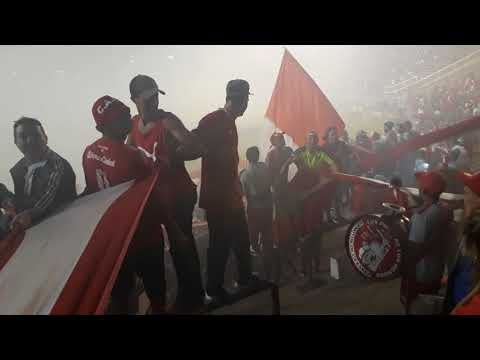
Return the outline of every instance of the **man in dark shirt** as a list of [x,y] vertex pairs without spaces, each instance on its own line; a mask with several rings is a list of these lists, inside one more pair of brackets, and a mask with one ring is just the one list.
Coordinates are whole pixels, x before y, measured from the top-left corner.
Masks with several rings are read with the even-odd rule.
[[[414,170],[415,166],[415,151],[405,154],[399,161],[399,172],[402,179],[403,184],[408,187],[416,185],[415,184]],[[412,123],[408,120],[402,123],[404,132],[399,136],[399,142],[406,142],[411,140],[418,135],[413,129]]]
[[[326,131],[323,139],[325,142],[323,149],[335,163],[338,169],[338,171],[348,173],[350,165],[350,159],[352,155],[352,151],[350,146],[339,138],[337,127],[329,127]],[[347,198],[348,188],[345,184],[338,184],[335,188],[335,197],[333,198],[332,205],[328,213],[329,219],[336,224],[342,218],[341,213],[343,202],[343,197]]]
[[[381,154],[383,152],[397,145],[398,143],[398,136],[395,130],[395,124],[391,121],[386,121],[384,124],[384,135],[380,142],[377,143],[374,148],[374,151]],[[379,167],[375,169],[377,175],[381,175],[388,182],[394,174],[397,168],[397,161],[388,161]]]
[[10,224],[11,229],[19,226],[25,228],[29,227],[54,211],[61,206],[76,199],[75,175],[69,163],[49,148],[47,144],[48,140],[42,124],[37,120],[32,118],[22,117],[14,123],[14,135],[15,143],[24,156],[10,171],[14,185],[14,193],[9,192],[4,186],[0,191],[0,202],[3,208],[14,209],[16,214]]
[[357,134],[355,143],[357,146],[361,146],[363,148],[367,150],[372,150],[372,141],[365,130],[360,130]]
[[209,228],[209,247],[207,257],[207,292],[209,296],[215,297],[222,302],[228,301],[228,294],[223,287],[224,275],[229,254],[232,248],[236,256],[239,276],[238,285],[243,286],[248,285],[257,279],[252,274],[251,256],[249,246],[249,233],[242,198],[242,192],[238,172],[239,157],[238,152],[238,135],[235,120],[243,115],[247,108],[249,97],[249,83],[244,80],[232,80],[227,84],[226,93],[226,103],[224,107],[213,112],[201,119],[197,128],[193,131],[200,137],[202,144],[206,147],[206,151],[202,158],[201,186],[199,206],[206,210],[207,219]]
[[298,237],[295,232],[293,198],[291,193],[288,189],[288,175],[289,167],[282,168],[293,153],[292,148],[286,145],[283,133],[276,132],[269,138],[273,148],[268,152],[265,159],[265,163],[269,171],[272,182],[273,199],[274,203],[273,235],[277,250],[278,256],[278,265],[275,269],[275,276],[277,281],[280,281],[284,271],[289,263],[289,256],[296,257],[296,242]]

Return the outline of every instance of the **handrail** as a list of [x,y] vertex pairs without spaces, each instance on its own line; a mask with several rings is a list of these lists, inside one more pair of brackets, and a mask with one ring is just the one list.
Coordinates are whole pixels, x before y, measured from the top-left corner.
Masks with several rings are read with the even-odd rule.
[[454,69],[449,72],[446,73],[441,75],[437,78],[430,81],[424,84],[419,86],[419,88],[425,88],[430,86],[436,82],[436,81],[440,81],[445,78],[455,73],[464,69],[470,65],[472,63],[465,63],[467,64],[463,64],[457,68]]
[[[448,64],[427,76],[421,79],[422,80],[428,79],[430,77],[436,74],[437,73],[444,71],[448,68],[466,60],[471,57],[476,53],[480,51],[480,49],[479,49],[457,60],[452,63]],[[387,87],[387,89],[390,89],[396,87],[401,84],[408,81],[409,80],[413,78],[415,78],[415,76],[414,76],[409,79],[402,82],[402,83],[396,84],[397,85]]]
[[[449,64],[434,72],[424,77],[412,84],[403,87],[389,92],[385,92],[386,95],[396,94],[397,93],[412,87],[413,86],[420,84],[425,81],[435,76],[444,72],[450,68],[459,64],[467,61],[476,55],[480,53],[480,49],[479,49],[454,62]],[[459,67],[448,72],[445,76],[459,70],[464,67]],[[438,81],[444,77],[440,77],[432,82]]]
[[395,88],[412,80],[417,79],[418,79],[418,75],[415,75],[411,77],[398,83],[391,85],[385,87],[385,89],[391,89]]
[[480,49],[479,49],[454,62],[450,64],[449,64],[444,67],[425,77],[421,80],[425,80],[433,76],[437,73],[444,71],[448,68],[453,66],[457,64],[465,61],[474,56],[475,54],[480,53]]

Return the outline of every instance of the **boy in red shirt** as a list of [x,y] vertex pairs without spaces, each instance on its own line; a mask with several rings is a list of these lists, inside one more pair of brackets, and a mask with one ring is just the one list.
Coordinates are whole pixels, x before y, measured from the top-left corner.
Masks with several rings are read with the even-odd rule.
[[[164,270],[164,242],[158,214],[162,216],[161,222],[166,226],[172,236],[179,236],[175,225],[170,220],[167,212],[169,207],[168,189],[160,185],[155,188],[147,205],[112,292],[112,311],[116,313],[126,313],[131,312],[131,304],[135,286],[135,273],[139,275],[142,279],[154,313],[161,313],[165,312],[166,292],[166,284]],[[124,144],[126,138],[132,126],[129,108],[119,101],[109,96],[104,96],[96,101],[92,109],[92,113],[96,123],[96,128],[103,136],[85,149],[83,156],[83,166],[85,174],[86,186],[84,194],[90,194],[131,180],[144,178],[154,172],[154,166],[139,150]]]

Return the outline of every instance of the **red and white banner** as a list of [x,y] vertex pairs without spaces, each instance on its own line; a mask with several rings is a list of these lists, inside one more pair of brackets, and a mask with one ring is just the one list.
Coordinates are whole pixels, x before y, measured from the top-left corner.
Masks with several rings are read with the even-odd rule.
[[157,178],[156,174],[139,182],[128,182],[76,200],[64,210],[20,234],[12,234],[7,238],[0,241],[0,314],[103,314],[108,304],[109,296],[130,243],[135,232],[147,201]]
[[395,146],[385,150],[381,153],[375,153],[358,147],[354,147],[359,158],[359,165],[365,170],[378,167],[387,162],[399,159],[402,156],[408,153],[416,150],[445,140],[451,138],[467,134],[470,132],[480,129],[480,117],[477,116],[457,123],[448,127],[432,131],[430,133],[415,137],[408,141],[399,143]]

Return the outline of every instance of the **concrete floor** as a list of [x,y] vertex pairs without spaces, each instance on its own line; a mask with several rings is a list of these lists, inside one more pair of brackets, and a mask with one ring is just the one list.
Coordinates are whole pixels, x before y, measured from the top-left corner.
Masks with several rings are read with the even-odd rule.
[[[304,282],[300,279],[280,288],[281,315],[403,315],[403,309],[399,300],[400,279],[384,282],[374,282],[365,280],[354,271],[346,256],[344,245],[344,238],[346,226],[325,235],[322,244],[322,265],[321,272],[316,278],[322,285],[307,292],[302,291],[301,287]],[[270,293],[266,291],[246,299],[231,306],[217,310],[212,314],[225,315],[236,315],[249,314],[254,315],[271,314],[271,304]],[[330,277],[330,257],[334,257],[339,260],[340,280]],[[197,229],[197,238],[199,242],[199,252],[203,249],[209,237],[205,238],[206,229]]]

